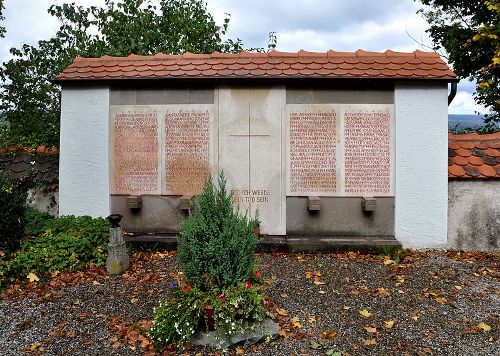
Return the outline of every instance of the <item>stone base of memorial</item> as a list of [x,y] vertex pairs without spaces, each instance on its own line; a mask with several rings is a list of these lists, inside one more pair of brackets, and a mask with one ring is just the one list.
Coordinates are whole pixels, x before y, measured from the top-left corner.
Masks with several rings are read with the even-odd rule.
[[262,341],[272,340],[277,338],[280,328],[273,320],[267,318],[262,321],[252,323],[245,321],[242,322],[242,327],[244,331],[231,334],[227,334],[217,330],[205,332],[200,332],[196,334],[191,342],[194,345],[199,346],[203,346],[207,345],[215,348],[226,349],[230,347],[241,343],[248,344],[253,344]]

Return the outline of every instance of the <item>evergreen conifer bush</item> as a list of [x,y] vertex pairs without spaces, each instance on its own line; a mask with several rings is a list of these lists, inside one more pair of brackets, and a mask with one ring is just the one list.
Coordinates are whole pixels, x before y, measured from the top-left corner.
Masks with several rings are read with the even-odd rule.
[[186,220],[181,223],[181,230],[178,243],[178,260],[188,282],[191,286],[207,290],[207,282],[219,288],[226,288],[248,280],[254,271],[254,251],[258,241],[253,231],[258,227],[258,220],[241,214],[233,208],[232,203],[233,194],[227,190],[224,174],[220,173],[217,187],[210,176],[204,187],[203,192],[197,201],[194,211]]
[[207,181],[201,196],[197,199],[195,209],[182,224],[178,242],[177,255],[182,271],[175,282],[171,283],[167,297],[163,298],[155,309],[150,335],[155,342],[155,347],[158,352],[168,344],[175,344],[182,348],[185,343],[190,342],[197,332],[212,329],[221,334],[229,335],[244,331],[248,322],[260,322],[266,317],[265,300],[263,282],[259,271],[255,271],[254,251],[258,241],[254,233],[258,226],[258,219],[242,215],[232,207],[233,194],[227,190],[225,177],[221,172],[216,186],[210,176]]

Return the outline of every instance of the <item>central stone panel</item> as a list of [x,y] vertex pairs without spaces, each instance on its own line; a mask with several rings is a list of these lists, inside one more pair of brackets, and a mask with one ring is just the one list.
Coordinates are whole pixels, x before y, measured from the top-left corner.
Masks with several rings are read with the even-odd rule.
[[283,112],[285,101],[283,88],[275,87],[273,88],[219,88],[219,169],[223,169],[228,181],[229,186],[234,192],[234,201],[242,213],[249,212],[253,217],[258,210],[261,223],[260,227],[262,234],[277,235],[286,235],[286,196],[284,171],[283,167],[284,157],[284,137],[283,133],[284,117]]

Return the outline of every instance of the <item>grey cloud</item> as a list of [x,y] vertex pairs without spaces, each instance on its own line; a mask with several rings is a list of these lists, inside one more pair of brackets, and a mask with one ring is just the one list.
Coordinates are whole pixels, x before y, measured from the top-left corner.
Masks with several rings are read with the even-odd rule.
[[225,10],[231,14],[230,33],[243,39],[245,44],[252,46],[260,45],[267,40],[267,33],[271,31],[282,32],[291,32],[309,29],[321,33],[334,33],[354,31],[365,22],[373,22],[382,24],[404,14],[415,15],[416,7],[412,0],[400,1],[389,0],[369,1],[358,0],[346,1],[308,0],[284,1],[268,1],[260,0],[236,2],[227,0],[217,2],[218,7]]

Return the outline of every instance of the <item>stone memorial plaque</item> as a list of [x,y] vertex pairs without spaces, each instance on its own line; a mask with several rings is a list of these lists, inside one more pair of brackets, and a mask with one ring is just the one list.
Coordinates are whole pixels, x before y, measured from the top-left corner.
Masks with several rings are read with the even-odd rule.
[[111,158],[111,194],[139,195],[144,194],[160,194],[159,153],[159,129],[158,112],[153,107],[143,106],[110,106],[112,143]]
[[296,196],[323,195],[329,195],[336,194],[338,190],[337,165],[338,119],[335,107],[327,105],[289,105],[288,118],[288,140],[289,144],[288,155],[288,194]]
[[351,106],[347,107],[344,116],[343,160],[344,164],[344,191],[346,195],[361,196],[389,196],[393,195],[392,179],[393,159],[392,111],[390,107],[377,108],[367,105],[362,109]]
[[171,105],[166,107],[163,117],[164,123],[164,183],[162,191],[166,195],[197,195],[201,193],[205,182],[211,171],[213,143],[212,130],[214,118],[213,105]]
[[241,213],[247,213],[253,216],[259,211],[260,230],[263,234],[274,235],[286,235],[286,194],[283,164],[284,160],[284,151],[283,112],[285,99],[283,88],[219,88],[219,138],[220,142],[219,151],[219,169],[223,169],[228,181],[228,186],[233,192],[233,203],[240,208]]

